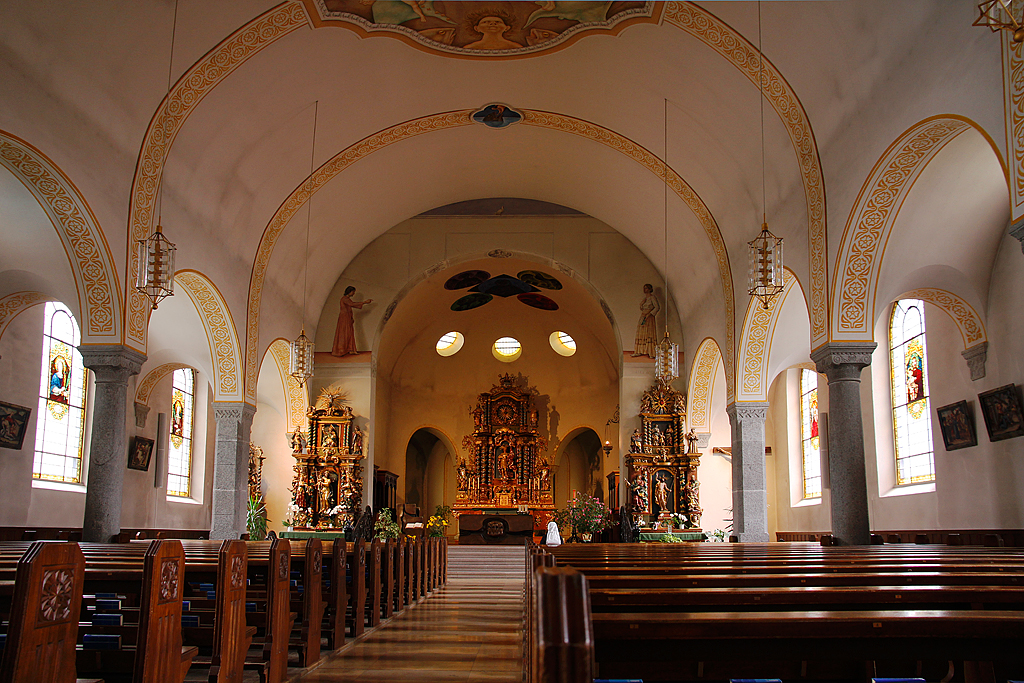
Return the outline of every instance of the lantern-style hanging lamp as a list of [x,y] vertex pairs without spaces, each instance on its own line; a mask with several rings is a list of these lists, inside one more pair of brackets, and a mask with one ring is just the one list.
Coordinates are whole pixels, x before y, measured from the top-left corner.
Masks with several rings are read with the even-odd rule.
[[761,9],[758,1],[758,36],[760,125],[761,137],[763,222],[761,231],[757,238],[748,242],[748,294],[758,299],[765,310],[769,309],[773,300],[783,291],[784,287],[782,239],[772,234],[768,228],[766,215],[765,167],[764,118],[764,85],[763,54],[761,48]]
[[1021,43],[1024,39],[1024,3],[1020,0],[987,0],[979,3],[979,17],[974,21],[973,26],[985,26],[994,32],[1005,31],[1011,35],[1013,43]]
[[[152,303],[152,310],[156,310],[160,301],[174,293],[175,257],[176,246],[163,235],[162,226],[163,173],[161,171],[158,190],[158,217],[156,229],[148,238],[137,240],[137,259],[138,267],[135,286],[137,291],[149,298]],[[176,30],[177,0],[175,4],[169,60],[167,94],[171,93],[174,41]],[[161,157],[166,167],[166,142],[168,135],[165,127],[163,137]],[[160,126],[166,126],[167,115],[163,113]]]
[[[304,324],[299,336],[289,344],[289,373],[302,387],[313,376],[315,343],[305,336]],[[308,252],[310,221],[310,216],[312,208],[312,195],[310,195],[307,213],[306,239],[304,257],[303,301],[301,317],[304,318],[306,306],[306,297],[308,266]],[[315,148],[315,138],[317,125],[318,107],[317,100],[314,107],[314,122],[311,145],[311,152],[310,177],[314,170]]]

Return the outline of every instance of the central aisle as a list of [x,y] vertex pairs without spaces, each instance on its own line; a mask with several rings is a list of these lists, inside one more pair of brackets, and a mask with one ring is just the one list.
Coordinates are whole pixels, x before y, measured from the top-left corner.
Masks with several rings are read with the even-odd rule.
[[523,666],[522,645],[525,557],[522,546],[449,546],[448,583],[425,600],[379,627],[360,641],[344,648],[339,655],[332,656],[314,670],[296,680],[305,683],[429,681],[468,681],[521,683]]

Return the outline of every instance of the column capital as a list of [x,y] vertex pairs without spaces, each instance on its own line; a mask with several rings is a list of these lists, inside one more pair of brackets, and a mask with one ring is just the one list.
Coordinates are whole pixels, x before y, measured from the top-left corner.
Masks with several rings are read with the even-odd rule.
[[766,402],[734,402],[727,405],[727,413],[732,420],[739,420],[740,422],[757,420],[762,423],[766,421],[768,409],[770,404]]
[[859,380],[861,370],[871,364],[871,357],[878,344],[874,342],[830,342],[814,350],[810,355],[811,359],[815,362],[817,372],[827,375],[829,383],[839,380]]
[[984,378],[986,375],[986,366],[988,342],[986,341],[980,343],[965,350],[961,354],[967,362],[969,368],[972,381]]
[[128,377],[139,374],[142,366],[147,359],[145,355],[129,347],[121,345],[107,345],[82,345],[78,347],[83,359],[84,366],[95,373],[97,382],[127,382]]
[[256,410],[255,406],[244,402],[232,402],[214,401],[212,405],[214,412],[215,419],[218,423],[231,420],[251,423]]
[[1016,222],[1011,222],[1009,226],[1009,234],[1016,239],[1021,242],[1022,253],[1024,250],[1024,218],[1022,218]]

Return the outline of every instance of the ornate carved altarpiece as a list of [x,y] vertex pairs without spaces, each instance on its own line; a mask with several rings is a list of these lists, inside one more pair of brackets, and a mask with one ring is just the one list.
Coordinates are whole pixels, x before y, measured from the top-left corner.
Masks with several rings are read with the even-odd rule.
[[635,515],[652,514],[661,489],[666,505],[660,507],[659,519],[666,519],[672,512],[686,516],[686,529],[699,529],[702,510],[699,504],[699,482],[696,478],[701,456],[696,449],[696,438],[689,439],[685,429],[686,415],[684,395],[659,381],[642,395],[640,409],[641,427],[635,431],[631,440],[630,452],[625,458],[629,473],[628,485],[632,496],[632,511]]
[[493,513],[514,508],[521,511],[529,510],[537,523],[545,524],[553,509],[551,464],[542,456],[547,447],[547,440],[538,434],[538,413],[533,404],[534,389],[524,388],[516,375],[499,375],[499,383],[486,392],[479,395],[477,406],[471,411],[474,421],[474,432],[464,437],[462,444],[469,457],[460,460],[457,473],[456,513]]
[[291,488],[295,528],[314,529],[338,528],[354,523],[361,510],[363,482],[361,462],[364,456],[364,434],[353,425],[354,416],[351,407],[338,404],[337,397],[328,395],[307,411],[309,430],[304,444],[301,436],[293,439],[294,475]]

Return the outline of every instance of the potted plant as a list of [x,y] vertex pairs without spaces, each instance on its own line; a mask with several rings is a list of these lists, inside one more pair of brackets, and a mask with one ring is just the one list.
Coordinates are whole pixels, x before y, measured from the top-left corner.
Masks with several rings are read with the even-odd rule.
[[266,508],[261,497],[258,498],[250,495],[247,508],[247,531],[251,540],[265,540],[267,533],[267,525]]
[[443,537],[447,535],[447,531],[449,524],[449,519],[452,513],[452,507],[445,505],[437,505],[435,509],[435,513],[429,518],[426,524],[427,535],[430,537]]
[[385,540],[395,540],[399,538],[401,531],[397,521],[395,519],[391,508],[382,508],[374,525],[374,531],[375,537]]
[[557,511],[553,517],[555,522],[561,527],[570,527],[573,531],[573,537],[578,533],[583,542],[591,542],[594,533],[599,533],[610,525],[610,514],[606,505],[599,499],[577,492],[575,496],[567,505],[565,509]]

